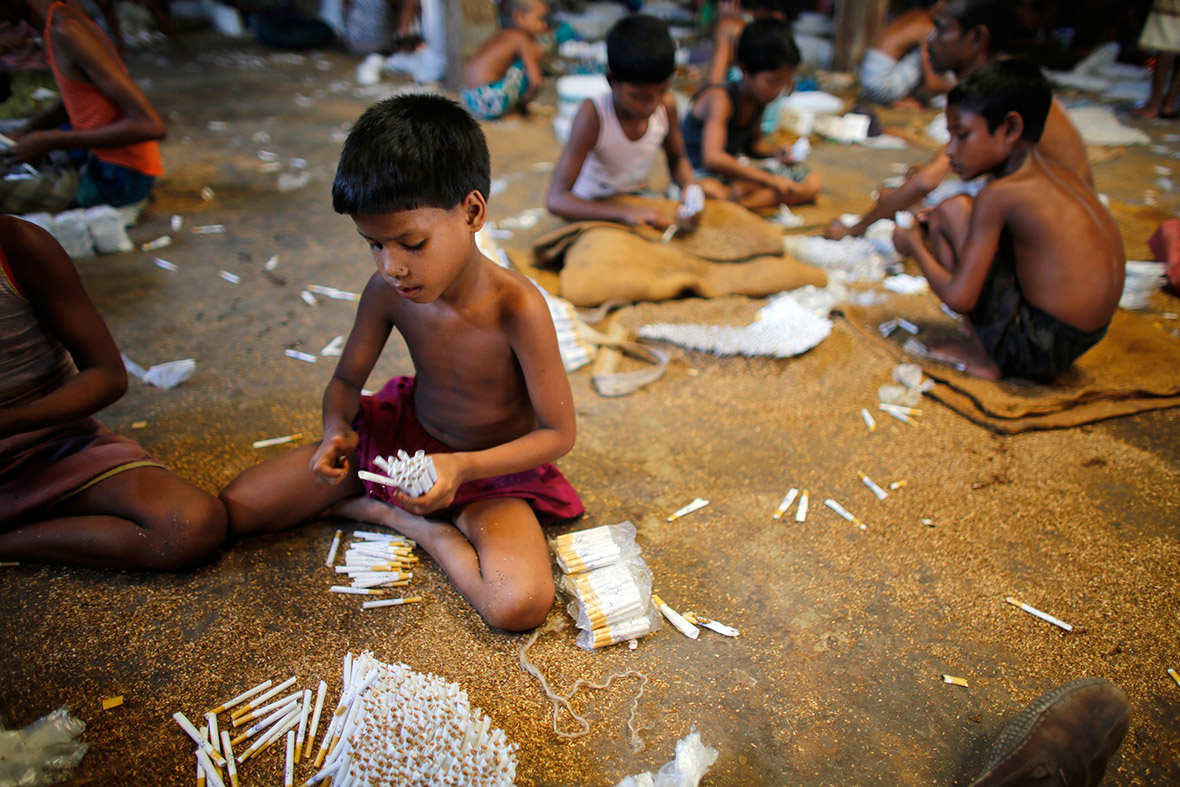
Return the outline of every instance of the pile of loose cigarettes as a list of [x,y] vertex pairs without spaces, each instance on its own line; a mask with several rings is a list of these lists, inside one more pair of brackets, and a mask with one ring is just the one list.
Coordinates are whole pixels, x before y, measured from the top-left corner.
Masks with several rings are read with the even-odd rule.
[[565,574],[560,587],[573,598],[567,608],[581,631],[576,639],[578,645],[587,649],[595,649],[642,637],[652,632],[659,622],[652,601],[652,577],[635,542],[635,526],[628,521],[613,524],[562,535],[551,541],[559,565]]
[[[355,539],[346,549],[343,565],[335,565],[343,531],[337,529],[325,564],[339,575],[348,575],[350,585],[332,585],[329,592],[355,595],[384,596],[388,588],[405,587],[413,577],[412,567],[419,559],[411,553],[416,544],[411,540],[395,533],[356,531],[352,534]],[[418,596],[376,599],[362,603],[363,610],[394,606],[422,601]]]
[[330,778],[334,787],[392,787],[396,785],[434,785],[450,787],[509,787],[515,781],[517,745],[508,742],[502,729],[490,729],[490,719],[478,707],[472,707],[465,692],[457,685],[434,675],[423,675],[400,663],[391,665],[375,660],[367,650],[356,659],[346,657],[342,699],[335,711],[315,762],[321,769],[306,782],[310,786]]
[[[312,785],[330,779],[334,787],[390,787],[398,785],[441,787],[508,787],[515,779],[517,745],[508,742],[502,730],[490,728],[490,719],[478,708],[473,708],[459,686],[435,676],[419,674],[403,664],[385,665],[366,651],[354,660],[351,653],[345,656],[341,699],[325,720],[325,734],[312,766],[318,770],[303,784]],[[301,759],[311,762],[311,753],[323,712],[327,683],[320,681],[313,706],[310,690],[299,690],[271,703],[270,698],[295,684],[295,676],[273,687],[270,679],[205,713],[206,724],[197,729],[182,712],[172,716],[196,745],[198,785],[240,787],[237,767],[265,752],[274,742],[285,739],[284,787],[294,787],[294,772]],[[246,729],[232,739],[229,729],[218,730],[218,715],[229,712],[233,727]]]
[[397,455],[386,458],[375,457],[372,463],[382,471],[384,475],[362,470],[358,472],[359,477],[364,480],[396,488],[413,497],[418,497],[430,490],[437,479],[436,472],[432,458],[419,449],[412,457],[403,450],[398,450]]

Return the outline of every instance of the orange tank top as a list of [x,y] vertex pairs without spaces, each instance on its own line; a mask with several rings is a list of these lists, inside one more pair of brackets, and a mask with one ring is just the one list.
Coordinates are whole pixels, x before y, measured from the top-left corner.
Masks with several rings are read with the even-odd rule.
[[[78,130],[90,130],[108,125],[124,116],[122,110],[92,84],[69,79],[57,64],[52,43],[51,30],[55,12],[78,13],[59,0],[51,5],[47,15],[43,38],[50,66],[60,90],[62,100],[72,126]],[[91,151],[99,160],[124,166],[146,175],[159,176],[164,172],[158,142],[151,140],[113,148],[96,148]],[[86,23],[118,59],[123,71],[127,74],[127,69],[109,39],[91,20],[83,17]]]

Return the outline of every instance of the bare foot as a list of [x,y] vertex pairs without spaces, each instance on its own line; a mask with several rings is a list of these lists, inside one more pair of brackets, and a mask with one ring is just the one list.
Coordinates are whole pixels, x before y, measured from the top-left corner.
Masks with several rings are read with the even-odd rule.
[[953,365],[965,373],[982,379],[997,380],[1002,378],[1002,371],[983,350],[974,337],[927,344],[929,358]]
[[464,538],[457,528],[448,523],[424,518],[408,512],[402,509],[365,496],[360,496],[342,501],[325,511],[323,515],[341,517],[389,528],[414,541],[433,554],[431,547],[441,539],[452,535]]
[[1132,114],[1139,118],[1148,119],[1158,119],[1160,116],[1160,107],[1156,106],[1145,105],[1145,106],[1137,108],[1132,111]]

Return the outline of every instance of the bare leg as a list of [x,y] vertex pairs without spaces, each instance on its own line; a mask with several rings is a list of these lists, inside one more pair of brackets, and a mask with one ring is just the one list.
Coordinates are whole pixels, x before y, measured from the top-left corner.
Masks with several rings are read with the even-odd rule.
[[334,486],[323,481],[310,470],[310,461],[319,445],[310,445],[288,451],[242,473],[221,492],[220,496],[228,512],[230,531],[236,536],[284,530],[322,513],[342,500],[363,495],[363,486],[356,474],[355,460],[350,457],[350,471],[346,479]]
[[1169,61],[1168,66],[1168,70],[1171,74],[1171,79],[1166,96],[1160,106],[1160,111],[1161,115],[1165,113],[1171,115],[1177,111],[1176,101],[1180,92],[1180,68],[1177,67],[1177,58],[1175,54],[1169,52],[1168,57]]
[[1162,108],[1165,84],[1175,62],[1175,54],[1157,51],[1155,65],[1152,76],[1152,83],[1150,96],[1147,103],[1133,112],[1138,116],[1145,118],[1158,118]]
[[[959,195],[943,202],[930,213],[927,241],[932,253],[944,266],[953,271],[957,266],[967,237],[973,200],[968,195]],[[1000,369],[985,352],[969,322],[965,321],[960,327],[964,338],[942,342],[927,342],[931,358],[953,364],[962,364],[966,373],[985,379],[999,379],[1002,375]]]
[[144,467],[127,470],[104,480],[62,503],[59,516],[18,526],[0,534],[0,555],[7,559],[126,569],[172,570],[191,565],[215,551],[226,535],[226,510],[219,500],[160,467]]
[[417,542],[441,565],[461,593],[491,626],[510,631],[521,631],[534,628],[544,622],[553,603],[554,589],[548,553],[540,527],[530,506],[523,499],[507,498],[478,501],[465,507],[456,519],[456,525],[424,518],[369,498],[355,498],[340,502],[329,513],[389,527]]

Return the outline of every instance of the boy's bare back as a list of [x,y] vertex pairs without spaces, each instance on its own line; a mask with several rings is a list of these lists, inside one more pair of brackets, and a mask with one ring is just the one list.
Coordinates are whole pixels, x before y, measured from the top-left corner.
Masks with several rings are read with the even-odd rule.
[[506,28],[498,31],[483,43],[469,59],[464,69],[463,82],[465,88],[474,88],[498,81],[503,78],[509,67],[518,59],[523,61],[527,70],[530,63],[537,63],[540,57],[540,47],[526,32],[513,28]]
[[916,8],[910,10],[894,19],[878,36],[873,42],[872,47],[898,60],[923,41],[933,27],[932,15],[929,9]]
[[1086,182],[1074,173],[1034,151],[1017,171],[994,182],[980,193],[973,212],[971,233],[975,236],[978,224],[999,217],[1012,245],[1017,276],[1026,299],[1032,305],[1083,331],[1095,330],[1108,324],[1119,302],[1125,275],[1125,257],[1121,236],[1113,219]]

